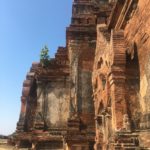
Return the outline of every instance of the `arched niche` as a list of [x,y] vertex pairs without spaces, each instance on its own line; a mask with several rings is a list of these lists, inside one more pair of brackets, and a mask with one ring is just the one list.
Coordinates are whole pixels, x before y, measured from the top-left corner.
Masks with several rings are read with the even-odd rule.
[[103,100],[101,100],[98,105],[97,112],[97,119],[96,117],[98,128],[103,126],[103,117],[102,112],[104,111],[104,107]]
[[105,90],[106,86],[106,81],[107,83],[105,75],[101,74],[99,76],[101,83],[101,87],[102,85],[101,89],[104,90]]
[[101,57],[98,62],[97,65],[97,69],[100,69],[103,63],[103,61],[102,57]]

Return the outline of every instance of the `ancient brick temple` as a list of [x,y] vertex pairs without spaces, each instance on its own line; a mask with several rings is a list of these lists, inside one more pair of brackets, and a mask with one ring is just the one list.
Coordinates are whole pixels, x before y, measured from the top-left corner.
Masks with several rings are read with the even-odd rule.
[[21,109],[20,118],[17,124],[17,129],[14,138],[16,145],[21,148],[29,148],[33,150],[124,150],[146,150],[150,149],[150,62],[150,0],[74,0],[72,10],[71,24],[66,31],[66,47],[59,47],[54,59],[51,59],[48,67],[44,67],[39,63],[33,63],[31,68],[23,84],[23,88],[21,100],[22,104]]

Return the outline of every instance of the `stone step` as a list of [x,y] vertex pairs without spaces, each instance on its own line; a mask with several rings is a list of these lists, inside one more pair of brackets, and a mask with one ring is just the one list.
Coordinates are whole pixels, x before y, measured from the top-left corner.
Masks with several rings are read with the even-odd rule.
[[64,150],[61,148],[56,148],[44,147],[40,147],[42,148],[37,148],[37,150]]
[[119,143],[117,144],[130,145],[138,145],[139,143],[138,139],[119,139],[116,144]]
[[139,146],[131,145],[129,144],[127,145],[128,144],[124,145],[119,144],[121,145],[117,144],[119,145],[115,145],[115,150],[123,150],[121,149],[126,150],[142,150],[138,148],[140,147]]
[[118,143],[113,145],[118,146],[130,147],[128,146],[133,147],[136,145],[133,143],[122,143],[120,144]]
[[43,148],[44,149],[41,148],[37,150],[64,150],[62,149],[55,149]]
[[115,150],[142,150],[140,149],[138,148],[140,147],[125,147],[127,148],[123,147],[115,147]]
[[113,144],[115,149],[116,150],[140,150],[139,147],[138,135],[137,134],[133,134],[130,132],[119,132],[115,135],[117,135],[116,138],[117,138],[116,143]]

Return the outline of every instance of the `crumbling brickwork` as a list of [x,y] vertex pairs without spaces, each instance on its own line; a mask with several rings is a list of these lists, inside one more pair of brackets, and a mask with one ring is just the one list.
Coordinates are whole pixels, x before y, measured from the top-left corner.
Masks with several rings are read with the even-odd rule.
[[23,84],[23,88],[21,100],[22,105],[21,108],[20,118],[17,125],[17,129],[14,138],[17,147],[25,147],[39,150],[48,149],[52,150],[56,149],[73,150],[129,150],[148,150],[150,147],[150,126],[149,77],[150,73],[149,68],[149,50],[150,44],[149,40],[150,32],[149,28],[150,16],[149,12],[150,6],[150,0],[74,0],[72,10],[71,24],[66,31],[66,47],[59,47],[54,59],[51,59],[48,67],[44,67],[39,63],[34,62]]

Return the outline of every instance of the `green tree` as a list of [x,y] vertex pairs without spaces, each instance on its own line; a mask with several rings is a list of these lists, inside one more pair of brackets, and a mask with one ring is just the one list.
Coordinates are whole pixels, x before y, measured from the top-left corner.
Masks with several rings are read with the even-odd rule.
[[49,50],[47,46],[43,47],[45,48],[42,48],[40,55],[40,63],[41,63],[43,67],[47,67],[49,63],[50,58],[48,52],[49,54]]

